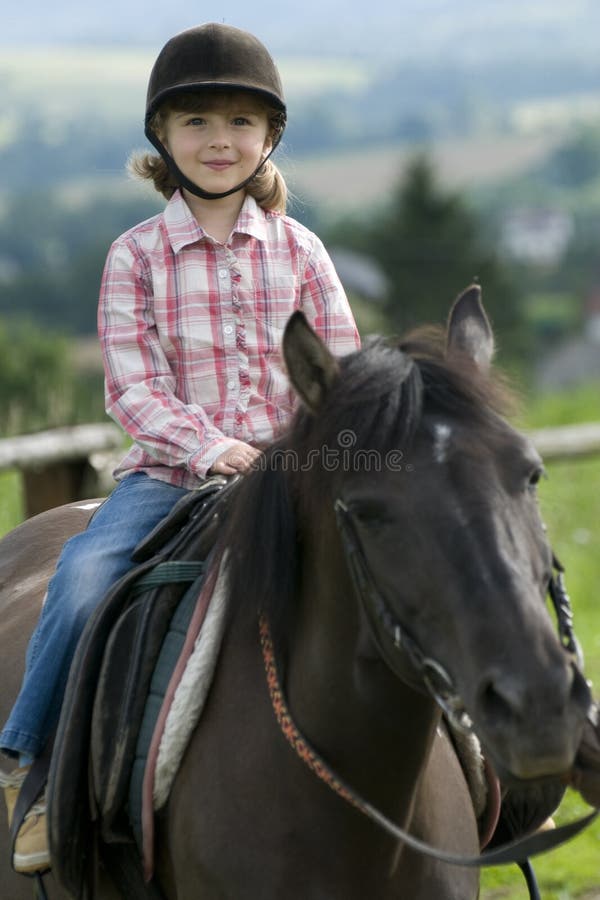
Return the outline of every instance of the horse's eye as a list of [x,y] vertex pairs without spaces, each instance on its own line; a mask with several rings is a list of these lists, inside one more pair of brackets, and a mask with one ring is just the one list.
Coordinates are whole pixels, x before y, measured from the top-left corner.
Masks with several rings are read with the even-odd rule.
[[350,504],[349,508],[353,518],[360,524],[367,527],[375,527],[383,525],[391,521],[391,517],[388,509],[383,503],[373,500],[362,500]]
[[528,481],[528,487],[534,490],[542,478],[546,476],[545,468],[541,465],[536,465],[529,474]]

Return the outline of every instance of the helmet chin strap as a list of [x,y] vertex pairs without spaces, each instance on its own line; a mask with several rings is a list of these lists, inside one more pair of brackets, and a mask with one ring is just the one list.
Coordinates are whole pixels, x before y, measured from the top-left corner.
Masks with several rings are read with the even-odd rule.
[[216,200],[229,196],[245,188],[256,176],[275,150],[280,140],[280,135],[275,139],[269,152],[260,163],[250,176],[236,186],[226,191],[217,193],[205,191],[183,173],[179,168],[171,155],[155,133],[150,127],[146,127],[145,132],[146,136],[159,153],[179,185],[201,199]]

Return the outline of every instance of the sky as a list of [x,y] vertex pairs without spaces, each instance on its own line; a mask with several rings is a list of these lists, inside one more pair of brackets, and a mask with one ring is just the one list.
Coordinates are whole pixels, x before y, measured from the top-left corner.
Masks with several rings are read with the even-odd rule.
[[379,0],[375,6],[362,0],[305,0],[292,6],[279,0],[210,0],[199,5],[183,0],[151,5],[144,0],[106,0],[94,5],[75,0],[57,0],[49,5],[45,0],[35,0],[25,5],[26,15],[13,14],[0,31],[0,44],[8,48],[29,44],[116,43],[159,48],[173,33],[204,21],[223,21],[255,32],[277,54],[348,56],[378,55],[383,59],[413,58],[440,54],[463,60],[492,57],[499,52],[520,56],[565,53],[578,56],[597,53],[600,28],[600,4],[595,0]]

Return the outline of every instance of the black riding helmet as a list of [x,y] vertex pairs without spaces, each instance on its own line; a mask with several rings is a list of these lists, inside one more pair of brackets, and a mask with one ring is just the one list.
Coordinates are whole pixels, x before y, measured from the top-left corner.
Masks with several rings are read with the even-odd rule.
[[[279,143],[286,123],[286,109],[280,77],[272,58],[262,43],[250,33],[225,24],[209,23],[186,30],[171,38],[159,53],[151,72],[147,95],[144,133],[160,154],[178,183],[202,199],[219,199],[240,190],[253,179]],[[229,191],[218,193],[204,191],[183,174],[151,126],[152,118],[164,100],[177,94],[224,89],[247,91],[261,96],[278,111],[271,150],[250,177]]]

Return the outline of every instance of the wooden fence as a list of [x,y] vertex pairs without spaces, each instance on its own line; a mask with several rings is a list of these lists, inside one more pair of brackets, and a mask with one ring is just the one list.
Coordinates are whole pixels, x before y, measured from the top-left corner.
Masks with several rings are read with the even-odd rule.
[[96,496],[103,491],[99,483],[99,468],[92,464],[96,454],[115,452],[124,445],[123,433],[114,425],[106,423],[59,428],[0,440],[0,470],[17,469],[22,475],[25,513],[28,517],[53,507],[87,497]]
[[[99,486],[98,467],[91,464],[98,453],[114,453],[123,446],[123,434],[116,426],[108,423],[83,425],[47,431],[0,440],[0,470],[17,469],[22,473],[26,515],[30,516],[49,508],[86,497],[97,496],[105,486]],[[529,434],[545,461],[570,459],[600,454],[600,422],[540,429]]]
[[575,425],[543,428],[533,431],[530,435],[538,451],[546,461],[563,460],[600,454],[600,423],[586,423]]

